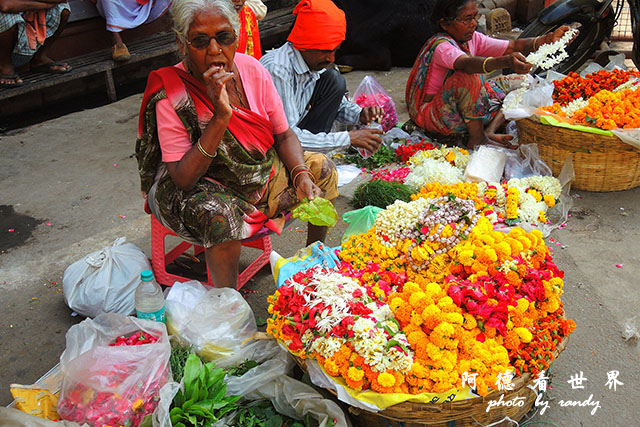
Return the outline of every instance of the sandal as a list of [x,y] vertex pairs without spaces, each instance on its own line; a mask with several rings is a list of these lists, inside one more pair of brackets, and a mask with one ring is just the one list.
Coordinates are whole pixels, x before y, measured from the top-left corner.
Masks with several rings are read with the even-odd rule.
[[124,62],[130,59],[131,56],[125,44],[124,43],[120,45],[116,45],[112,46],[112,57],[114,61],[119,62]]
[[12,82],[6,83],[8,82],[2,83],[0,81],[0,88],[14,88],[22,86],[24,83],[20,78],[18,74],[16,73],[12,73],[14,74],[0,74],[0,80],[12,80]]
[[64,74],[70,72],[72,68],[70,64],[54,61],[30,67],[31,72],[40,72],[54,74]]

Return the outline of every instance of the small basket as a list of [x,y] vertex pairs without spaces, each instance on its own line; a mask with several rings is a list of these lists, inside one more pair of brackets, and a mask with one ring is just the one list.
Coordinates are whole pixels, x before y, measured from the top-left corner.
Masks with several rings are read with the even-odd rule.
[[[352,423],[356,427],[475,427],[499,422],[507,417],[515,421],[520,421],[533,406],[537,395],[535,391],[528,387],[533,384],[534,379],[528,372],[512,381],[513,390],[507,391],[494,391],[486,396],[451,402],[436,404],[405,402],[394,405],[376,413],[349,406]],[[512,401],[516,398],[524,397],[522,406],[497,406],[486,412],[489,401],[500,399],[501,394],[503,402]],[[568,336],[561,341],[553,352],[554,360],[565,348],[569,340]],[[294,356],[299,366],[306,372],[306,361]],[[494,426],[513,426],[509,420]],[[334,394],[334,390],[327,390]]]
[[626,190],[640,186],[640,150],[622,141],[617,136],[607,136],[542,124],[537,117],[517,120],[518,136],[520,144],[537,143],[540,156],[549,166],[555,176],[559,176],[566,158],[573,153],[573,162],[576,177],[571,188],[589,191],[601,192]]

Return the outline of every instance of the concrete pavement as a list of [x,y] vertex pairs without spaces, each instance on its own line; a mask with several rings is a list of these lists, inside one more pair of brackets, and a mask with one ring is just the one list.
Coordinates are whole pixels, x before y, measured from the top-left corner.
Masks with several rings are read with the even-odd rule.
[[[9,383],[31,384],[57,363],[65,345],[64,334],[70,326],[80,321],[65,305],[61,291],[63,271],[74,261],[113,242],[117,237],[124,236],[150,256],[149,217],[143,212],[134,151],[140,95],[135,95],[112,104],[58,118],[0,137],[0,205],[11,206],[23,218],[12,223],[0,222],[0,242],[26,236],[25,242],[0,254],[0,405],[10,403]],[[640,189],[613,193],[592,193],[574,191],[574,204],[567,227],[552,233],[556,262],[565,272],[565,305],[567,316],[578,324],[567,348],[552,366],[552,385],[550,407],[544,414],[537,414],[532,421],[565,427],[584,426],[638,426],[636,397],[640,391],[640,352],[636,343],[624,341],[620,333],[627,319],[640,314],[640,284],[638,262],[640,251]],[[266,296],[275,290],[269,270],[264,268],[247,286],[247,297],[257,316],[266,317]],[[403,98],[408,69],[395,69],[390,72],[372,73],[394,98],[401,122],[408,118]],[[302,223],[294,222],[278,237],[273,238],[274,248],[283,256],[291,256],[304,245],[305,233]],[[330,232],[328,243],[337,245],[346,225],[341,222]],[[346,75],[349,90],[354,91],[365,73],[353,72]],[[607,388],[608,372],[619,371],[618,380],[622,382],[615,391]],[[581,371],[586,379],[583,389],[573,389],[569,380]],[[349,210],[347,196],[343,195],[336,201],[339,213]],[[599,401],[599,409],[586,401],[592,395],[591,402]],[[565,406],[576,402],[586,403],[582,406]]]

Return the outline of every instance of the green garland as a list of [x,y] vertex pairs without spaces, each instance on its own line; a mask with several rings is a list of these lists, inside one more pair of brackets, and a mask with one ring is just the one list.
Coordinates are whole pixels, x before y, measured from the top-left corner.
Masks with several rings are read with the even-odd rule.
[[413,192],[411,188],[401,183],[395,182],[391,182],[380,180],[374,180],[361,184],[355,191],[350,204],[357,209],[370,205],[379,207],[383,209],[392,204],[397,200],[402,200],[406,202],[411,201],[411,195]]

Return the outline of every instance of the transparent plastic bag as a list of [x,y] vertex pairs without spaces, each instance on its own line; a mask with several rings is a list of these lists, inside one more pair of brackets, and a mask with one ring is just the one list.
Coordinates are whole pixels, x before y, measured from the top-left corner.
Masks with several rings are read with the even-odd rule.
[[[60,367],[63,379],[57,407],[60,418],[81,423],[86,422],[90,425],[125,425],[138,426],[145,416],[152,413],[157,405],[156,397],[159,391],[169,379],[169,360],[171,349],[165,325],[154,321],[116,314],[102,314],[93,319],[87,319],[69,329],[66,336],[66,348],[60,359]],[[119,336],[129,336],[140,331],[158,338],[157,342],[142,345],[110,346]]]
[[128,315],[135,313],[135,306],[134,293],[140,281],[140,273],[144,270],[150,270],[151,266],[147,257],[141,249],[130,243],[125,243],[126,237],[120,237],[114,241],[113,245],[92,253],[73,263],[65,270],[63,278],[63,291],[66,304],[73,310],[86,317],[94,317],[103,313],[115,313]]
[[190,281],[183,283],[177,283],[173,285],[166,298],[165,305],[167,320],[167,327],[171,334],[193,346],[197,354],[208,361],[214,361],[217,367],[224,367],[236,365],[243,362],[250,347],[257,344],[251,343],[243,346],[243,342],[249,340],[257,331],[254,314],[249,305],[238,291],[228,288],[205,288],[199,281]]
[[518,150],[509,150],[505,166],[504,175],[507,181],[513,178],[522,178],[539,175],[542,176],[551,176],[552,172],[548,165],[540,158],[537,143],[519,145]]
[[376,206],[366,206],[363,208],[347,212],[342,215],[342,220],[350,225],[348,227],[343,235],[341,242],[344,243],[351,235],[365,233],[374,225],[377,215],[382,209]]
[[382,86],[372,76],[366,75],[355,90],[353,97],[355,103],[362,107],[381,106],[384,110],[384,115],[381,121],[382,129],[385,132],[394,127],[398,122],[395,104],[392,98]]
[[539,107],[553,105],[553,100],[552,96],[554,89],[553,83],[539,77],[527,75],[526,80],[522,88],[514,90],[506,95],[503,101],[502,110],[507,120],[515,120],[532,116]]

